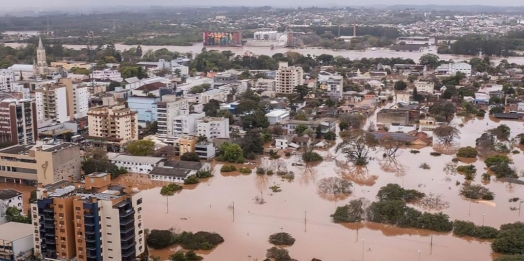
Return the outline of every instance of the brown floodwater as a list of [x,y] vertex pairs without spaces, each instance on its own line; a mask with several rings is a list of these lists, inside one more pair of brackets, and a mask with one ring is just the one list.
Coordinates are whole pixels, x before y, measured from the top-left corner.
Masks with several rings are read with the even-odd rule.
[[[165,215],[165,202],[159,194],[159,188],[142,191],[146,200],[145,210],[157,213],[146,220],[146,226],[151,229],[201,230],[217,232],[225,238],[225,242],[212,251],[203,254],[206,260],[263,260],[266,249],[272,247],[267,241],[270,234],[282,231],[288,232],[297,239],[295,245],[287,248],[294,259],[309,260],[316,258],[323,260],[362,260],[362,253],[365,260],[417,260],[420,251],[420,260],[491,260],[493,257],[489,241],[455,237],[450,233],[439,233],[426,230],[398,228],[375,223],[353,224],[333,224],[330,217],[337,207],[352,199],[364,197],[373,202],[379,188],[389,183],[396,183],[404,187],[438,195],[447,203],[442,211],[450,216],[452,220],[459,219],[497,227],[505,223],[524,220],[524,215],[519,217],[517,210],[510,210],[511,206],[518,209],[518,203],[510,203],[508,199],[514,197],[524,197],[524,186],[499,182],[494,178],[484,185],[496,194],[495,199],[489,203],[463,199],[459,195],[461,185],[457,186],[456,182],[464,183],[464,175],[443,171],[446,164],[451,163],[454,155],[429,156],[433,148],[421,148],[419,155],[409,153],[409,148],[399,151],[394,161],[382,159],[382,151],[378,150],[372,153],[373,159],[366,168],[357,168],[345,162],[344,156],[330,148],[330,154],[337,155],[337,159],[306,167],[292,167],[295,156],[285,159],[289,170],[295,171],[295,179],[290,182],[277,176],[237,175],[222,174],[215,169],[215,176],[191,191],[183,191],[170,199],[170,213]],[[497,127],[497,123],[486,117],[485,119],[472,118],[464,122],[461,118],[454,119],[453,124],[465,124],[460,128],[461,136],[458,146],[473,145],[475,140],[488,128]],[[353,181],[353,193],[349,198],[331,197],[319,194],[315,185],[321,178],[337,176]],[[472,160],[462,159],[469,164],[475,165],[478,170],[474,183],[480,183],[485,166],[482,159]],[[513,136],[524,131],[522,122],[502,121],[511,127]],[[164,250],[153,250],[152,254],[167,258],[176,248]],[[514,159],[516,168],[522,169],[523,154],[509,155]],[[268,187],[277,185],[283,190],[274,194]],[[265,204],[258,204],[255,199],[262,194]],[[418,166],[426,162],[431,168],[425,171]],[[466,163],[458,162],[457,166]]]
[[[484,185],[495,193],[495,200],[488,202],[467,200],[459,196],[461,185],[455,185],[465,181],[463,175],[445,169],[455,155],[430,156],[433,147],[421,148],[419,154],[409,153],[410,148],[400,150],[394,159],[383,159],[381,150],[373,151],[370,156],[374,158],[367,167],[357,168],[346,162],[344,155],[336,152],[332,147],[328,153],[337,157],[323,162],[302,167],[292,166],[299,156],[283,157],[288,169],[296,173],[293,181],[287,181],[276,175],[266,175],[230,173],[219,173],[221,164],[215,164],[214,176],[197,185],[187,186],[180,192],[169,198],[160,195],[160,187],[166,183],[149,180],[146,175],[131,174],[118,177],[117,182],[131,186],[141,191],[144,201],[143,205],[145,226],[149,229],[174,229],[178,231],[215,231],[224,237],[225,242],[211,251],[199,252],[206,260],[263,260],[267,249],[272,246],[267,242],[270,235],[282,231],[290,233],[296,240],[295,244],[287,248],[291,256],[300,261],[315,258],[323,260],[418,260],[420,251],[420,260],[472,260],[490,260],[494,257],[489,242],[467,238],[458,238],[449,233],[441,233],[417,229],[407,229],[372,223],[350,224],[334,224],[330,217],[337,207],[345,204],[350,200],[363,197],[373,202],[379,188],[390,183],[396,183],[408,189],[417,189],[427,194],[440,195],[441,210],[453,220],[457,219],[497,227],[501,224],[524,220],[524,214],[509,208],[518,208],[518,203],[510,203],[509,198],[517,197],[524,198],[524,186],[497,181],[495,177]],[[460,117],[453,120],[453,125],[465,124],[460,128],[461,138],[456,147],[474,145],[475,140],[487,129],[503,123],[511,127],[511,136],[524,133],[523,122],[503,121],[497,123],[487,117],[483,119],[473,118],[465,121]],[[317,181],[328,177],[340,177],[353,181],[353,193],[348,197],[334,197],[318,194]],[[476,166],[477,172],[474,183],[481,184],[481,174],[485,172],[485,165],[482,159],[453,163],[452,169],[459,165],[472,164]],[[159,256],[164,260],[179,248],[175,246],[167,249],[149,251],[153,255]],[[519,173],[523,168],[524,154],[510,154]],[[278,185],[282,192],[273,192],[269,187]],[[422,163],[427,163],[431,169],[419,168]],[[424,211],[428,206],[414,205]],[[325,156],[328,152],[320,151]]]

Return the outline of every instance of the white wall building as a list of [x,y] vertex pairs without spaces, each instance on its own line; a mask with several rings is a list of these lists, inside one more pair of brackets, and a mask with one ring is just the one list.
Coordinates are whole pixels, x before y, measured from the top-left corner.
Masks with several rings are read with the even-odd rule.
[[89,99],[90,95],[89,91],[89,87],[85,86],[74,85],[73,87],[74,97],[74,116],[76,119],[84,117],[86,117],[89,109]]
[[291,66],[286,62],[279,62],[279,68],[276,73],[276,93],[290,94],[294,92],[295,87],[304,83],[303,76],[303,69],[300,67]]
[[288,120],[290,115],[289,111],[285,110],[273,110],[265,115],[271,125],[273,125],[279,123],[284,120]]
[[183,183],[186,178],[192,175],[194,175],[199,171],[209,171],[211,167],[210,163],[204,162],[178,161],[168,161],[164,166],[156,167],[150,174],[150,179],[152,180],[172,182]]
[[437,74],[446,75],[454,75],[458,72],[460,72],[464,74],[468,77],[470,77],[472,68],[470,64],[466,63],[451,63],[449,64],[443,64],[439,66],[436,70]]
[[229,130],[229,119],[222,117],[205,117],[197,120],[197,135],[206,137],[210,140],[217,138],[229,138],[230,131]]
[[160,157],[146,157],[136,156],[122,155],[115,153],[108,153],[108,158],[110,162],[114,164],[118,167],[124,167],[128,172],[133,173],[149,174],[152,169],[158,166],[162,166],[165,160],[164,158]]
[[177,97],[173,95],[164,95],[161,102],[157,102],[157,115],[158,131],[158,135],[162,137],[174,137],[174,127],[175,117],[182,114],[189,114],[189,103],[186,99]]
[[13,90],[15,79],[15,74],[13,70],[9,69],[0,69],[0,91],[8,91],[8,92]]
[[226,102],[227,100],[227,96],[229,92],[219,89],[212,89],[214,90],[209,90],[204,92],[200,94],[199,101],[199,103],[203,104],[210,103],[208,102],[212,99],[222,102]]
[[338,99],[342,98],[343,92],[343,76],[335,75],[328,77],[320,83],[325,86],[327,91],[331,97],[335,97]]
[[19,211],[23,212],[23,198],[22,193],[13,189],[3,189],[1,190],[0,191],[0,224],[6,223],[7,221],[6,216],[6,212],[9,207],[15,207],[19,209]]
[[123,81],[121,74],[118,70],[114,70],[107,69],[103,70],[97,70],[93,71],[90,75],[91,76],[96,80],[105,81],[109,81],[107,80],[121,82]]
[[8,222],[8,223],[0,225],[0,260],[28,260],[33,253],[34,244],[33,237],[33,225],[14,222]]
[[[197,130],[197,120],[198,120],[205,117],[205,113],[203,112],[201,113],[191,113],[180,115],[174,117],[174,121],[173,134],[176,137],[186,136],[188,135],[192,136],[196,134]],[[185,113],[189,112],[185,111]]]
[[51,87],[41,91],[39,90],[35,91],[35,96],[37,112],[37,120],[41,121],[47,119],[51,119],[57,122],[64,122],[70,120],[70,116],[68,108],[68,101],[67,88],[64,86],[57,86],[55,87]]
[[414,84],[417,89],[417,92],[424,92],[431,93],[431,95],[434,91],[434,82],[420,81],[416,81]]
[[260,78],[255,81],[255,86],[254,88],[258,90],[271,91],[275,91],[276,86],[276,82],[275,79],[266,79]]

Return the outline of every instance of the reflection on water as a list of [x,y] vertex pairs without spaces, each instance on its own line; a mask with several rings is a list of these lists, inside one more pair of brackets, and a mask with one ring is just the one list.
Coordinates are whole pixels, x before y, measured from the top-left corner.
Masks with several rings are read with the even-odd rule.
[[369,170],[366,166],[357,166],[346,161],[335,160],[335,167],[336,165],[335,173],[339,175],[343,179],[351,181],[358,185],[363,186],[373,186],[378,178],[378,176],[374,175],[370,175]]

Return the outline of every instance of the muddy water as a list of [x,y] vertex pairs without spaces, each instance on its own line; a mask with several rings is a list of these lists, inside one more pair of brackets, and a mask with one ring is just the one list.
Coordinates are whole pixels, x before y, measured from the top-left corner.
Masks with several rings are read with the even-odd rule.
[[[199,253],[207,260],[263,260],[266,249],[272,247],[267,241],[270,234],[282,231],[288,232],[297,239],[295,245],[288,248],[290,255],[300,261],[315,258],[323,260],[418,260],[420,251],[420,260],[489,260],[493,257],[489,242],[455,237],[449,233],[438,233],[425,230],[404,229],[372,223],[343,225],[332,223],[330,216],[337,208],[352,199],[364,197],[373,202],[379,188],[389,183],[396,183],[408,189],[416,189],[428,194],[442,195],[442,201],[449,203],[442,211],[450,216],[452,220],[459,219],[496,227],[509,222],[524,221],[524,212],[521,216],[510,208],[518,208],[518,203],[510,203],[508,199],[514,197],[524,198],[524,186],[507,184],[494,179],[485,185],[497,195],[491,203],[466,200],[459,196],[460,187],[455,182],[464,183],[464,176],[442,170],[450,162],[454,155],[430,156],[431,148],[420,149],[420,154],[411,154],[408,149],[401,150],[394,160],[383,160],[381,151],[374,151],[370,156],[375,157],[366,168],[355,168],[345,162],[344,154],[336,153],[332,147],[329,153],[336,156],[335,160],[327,160],[319,164],[306,167],[292,167],[295,156],[286,159],[288,169],[294,171],[296,178],[292,181],[283,180],[276,175],[269,176],[220,174],[220,164],[215,166],[215,176],[195,186],[188,187],[174,196],[167,198],[160,195],[160,187],[166,183],[150,181],[145,175],[130,174],[120,177],[117,182],[132,186],[141,191],[144,200],[145,226],[149,229],[174,229],[180,231],[214,231],[225,237],[225,242],[213,250]],[[473,145],[476,138],[488,128],[492,128],[501,123],[509,125],[513,136],[524,132],[523,122],[503,121],[497,123],[487,117],[483,119],[474,118],[467,120],[456,118],[453,125],[465,124],[460,129],[461,133],[460,146]],[[354,181],[353,194],[345,199],[326,197],[318,194],[316,184],[321,178],[339,176]],[[474,183],[479,184],[485,167],[482,159],[467,162],[478,167]],[[164,259],[177,250],[175,246],[169,249],[150,251]],[[524,154],[511,155],[515,162],[515,166],[519,171],[523,169]],[[274,185],[280,186],[282,192],[274,193],[268,188]],[[425,171],[418,166],[426,162],[431,168]],[[263,197],[265,204],[257,204],[255,197]]]
[[[295,180],[290,182],[283,180],[277,176],[259,176],[255,174],[234,176],[225,175],[215,172],[215,177],[198,185],[196,189],[183,191],[169,200],[169,213],[166,213],[166,200],[159,195],[159,188],[142,191],[146,201],[145,210],[156,213],[146,218],[146,226],[151,229],[166,229],[172,227],[178,230],[202,230],[219,232],[227,241],[209,253],[203,253],[206,260],[262,260],[266,250],[271,246],[267,241],[270,234],[281,231],[290,232],[297,240],[295,245],[288,248],[292,257],[298,260],[309,260],[314,257],[324,260],[361,260],[364,252],[364,260],[416,260],[420,249],[421,260],[490,260],[492,256],[489,242],[455,237],[451,234],[437,233],[425,230],[404,229],[370,223],[355,225],[341,225],[332,223],[329,216],[336,208],[351,199],[363,197],[373,201],[379,188],[389,183],[396,183],[406,188],[417,189],[429,194],[442,195],[442,200],[450,203],[442,211],[454,219],[468,220],[473,222],[497,227],[504,223],[524,220],[524,215],[519,217],[517,211],[511,211],[510,206],[518,208],[518,204],[508,202],[509,197],[524,197],[524,186],[516,185],[510,186],[494,179],[485,185],[497,195],[490,204],[462,199],[459,195],[460,188],[455,182],[464,182],[463,175],[443,171],[444,166],[454,157],[445,155],[437,157],[430,156],[431,148],[423,148],[419,154],[411,154],[408,149],[402,150],[393,161],[383,160],[381,150],[372,153],[376,160],[371,161],[367,168],[357,169],[344,162],[344,156],[339,154],[336,161],[326,161],[311,167],[292,167],[293,157],[287,160],[289,169],[295,171]],[[316,182],[323,177],[340,176],[354,181],[354,193],[348,199],[327,198],[317,194]],[[497,124],[488,118],[480,120],[475,118],[470,120],[460,129],[462,133],[461,146],[474,144],[474,140],[488,127],[493,128]],[[481,159],[472,162],[478,170],[474,183],[480,183],[485,165]],[[521,122],[504,122],[512,128],[512,136],[524,132]],[[165,259],[175,248],[151,252]],[[280,185],[282,192],[274,193],[267,188],[273,185]],[[256,198],[261,192],[266,203],[261,205],[254,202]],[[522,154],[510,155],[518,163],[524,160]],[[426,162],[432,168],[426,171],[418,167]],[[457,125],[464,122],[458,117],[453,123]],[[338,155],[331,149],[331,155]],[[524,166],[516,164],[519,169]]]
[[[238,55],[253,53],[257,55],[268,55],[270,56],[276,53],[284,53],[288,51],[296,52],[305,55],[317,56],[323,54],[329,54],[335,56],[341,56],[353,59],[386,57],[391,58],[400,57],[413,59],[414,61],[418,61],[421,56],[427,53],[437,54],[436,50],[430,51],[426,50],[422,52],[398,52],[387,49],[379,49],[375,51],[369,50],[364,51],[344,50],[335,50],[314,48],[294,49],[279,47],[275,47],[273,50],[268,47],[250,47],[246,46],[242,47],[225,47],[213,46],[211,47],[207,47],[208,50],[213,50],[224,51],[228,50]],[[200,53],[203,47],[202,43],[198,43],[191,46],[141,46],[145,50],[151,50],[155,51],[164,48],[170,51],[176,51],[182,53],[192,52],[193,54]],[[457,61],[470,60],[473,56],[438,54],[441,60],[452,60]],[[115,44],[115,49],[122,51],[127,50],[133,47],[137,47],[137,45],[131,45]],[[524,63],[524,57],[508,57],[507,60],[511,63],[515,63],[520,64]],[[85,48],[85,45],[64,45],[64,47],[75,49],[81,49]],[[5,45],[15,48],[21,46],[26,46],[22,43],[6,43]],[[499,58],[493,57],[492,61],[499,61],[504,58]]]

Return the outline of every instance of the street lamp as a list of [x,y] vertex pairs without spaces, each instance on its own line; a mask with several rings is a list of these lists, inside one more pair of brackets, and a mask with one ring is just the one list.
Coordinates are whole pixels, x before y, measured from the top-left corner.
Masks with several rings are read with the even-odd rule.
[[520,217],[521,209],[521,205],[524,201],[520,201],[519,204],[519,215]]
[[483,213],[482,226],[484,226],[485,213],[484,215]]
[[418,250],[418,255],[419,261],[421,260],[421,250]]

